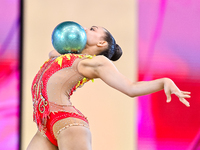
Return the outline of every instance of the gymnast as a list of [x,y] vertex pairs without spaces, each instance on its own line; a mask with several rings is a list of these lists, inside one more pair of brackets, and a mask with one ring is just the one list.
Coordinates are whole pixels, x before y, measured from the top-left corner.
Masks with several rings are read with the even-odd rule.
[[112,61],[116,61],[122,56],[122,51],[119,45],[115,41],[109,31],[102,27],[98,26],[92,26],[91,28],[85,29],[87,36],[87,41],[85,47],[80,54],[71,53],[65,54],[61,54],[54,50],[49,53],[49,58],[43,65],[38,72],[33,81],[31,91],[32,89],[33,106],[34,110],[33,115],[34,122],[37,124],[38,130],[31,141],[27,149],[28,150],[84,150],[92,150],[91,141],[91,135],[87,118],[76,108],[75,108],[70,100],[70,97],[77,88],[80,87],[87,82],[94,79],[99,78],[113,88],[131,97],[135,97],[150,94],[164,89],[167,98],[167,102],[171,102],[171,94],[175,94],[183,104],[189,107],[189,102],[184,98],[190,98],[190,92],[182,91],[178,88],[172,80],[168,78],[162,78],[150,81],[133,82],[119,72],[112,62]]

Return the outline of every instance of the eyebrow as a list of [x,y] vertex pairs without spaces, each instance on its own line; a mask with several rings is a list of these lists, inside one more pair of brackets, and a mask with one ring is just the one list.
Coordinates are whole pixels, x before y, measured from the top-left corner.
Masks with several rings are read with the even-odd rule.
[[91,26],[97,28],[98,30],[98,27],[96,26]]

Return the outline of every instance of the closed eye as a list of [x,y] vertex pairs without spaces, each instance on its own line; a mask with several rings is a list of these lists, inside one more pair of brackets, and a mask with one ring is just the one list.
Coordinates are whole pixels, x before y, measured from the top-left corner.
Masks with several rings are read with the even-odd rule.
[[94,31],[94,29],[95,28],[91,27],[90,30]]

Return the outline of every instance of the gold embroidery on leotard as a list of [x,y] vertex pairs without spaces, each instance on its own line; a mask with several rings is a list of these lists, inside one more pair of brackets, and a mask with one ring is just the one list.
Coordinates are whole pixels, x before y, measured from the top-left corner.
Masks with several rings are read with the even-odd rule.
[[[41,98],[40,96],[41,100],[39,104],[39,109],[40,113],[44,113],[45,109],[45,106],[49,105],[48,104],[48,103],[42,95],[41,93]],[[40,109],[43,108],[43,110]],[[43,104],[42,105],[42,103],[43,103]]]

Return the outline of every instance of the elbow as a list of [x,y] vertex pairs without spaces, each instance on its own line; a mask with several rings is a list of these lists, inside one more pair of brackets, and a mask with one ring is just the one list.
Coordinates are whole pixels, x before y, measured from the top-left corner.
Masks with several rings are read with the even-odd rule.
[[138,96],[137,89],[135,88],[135,84],[131,82],[130,82],[126,85],[129,85],[125,87],[124,90],[124,94],[125,94],[130,97],[133,98]]
[[137,95],[133,94],[126,94],[130,97],[133,98],[137,97]]
[[127,87],[126,93],[129,97],[134,98],[139,96],[144,95],[141,89],[137,86],[136,85],[135,83],[131,83],[130,85],[129,83],[128,89]]
[[139,95],[135,94],[136,93],[130,90],[125,93],[125,94],[130,97],[133,98],[137,97]]

